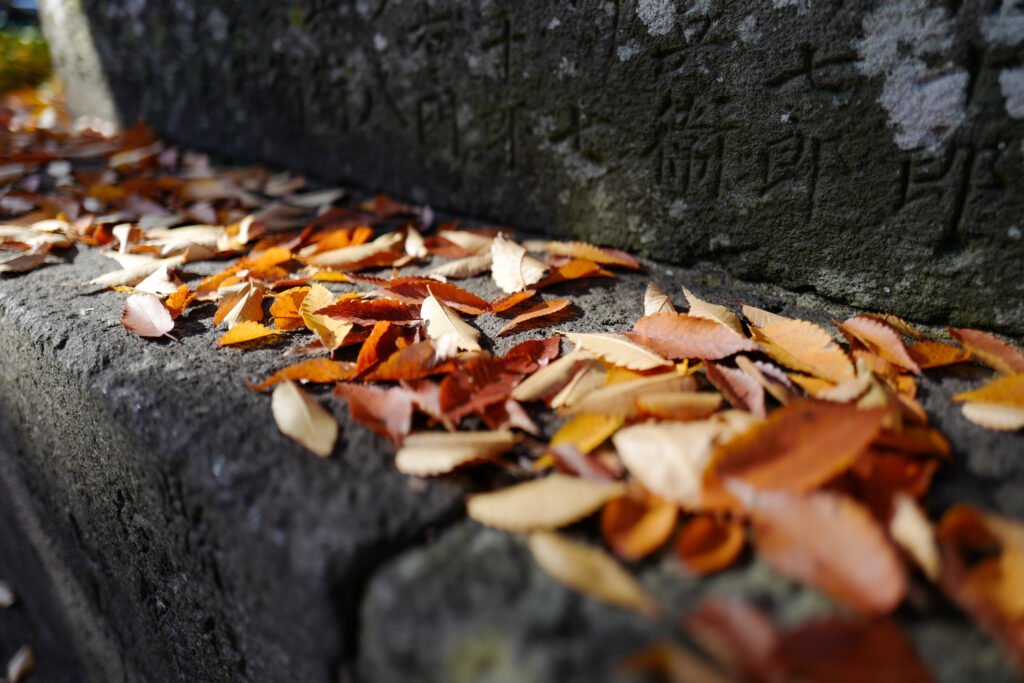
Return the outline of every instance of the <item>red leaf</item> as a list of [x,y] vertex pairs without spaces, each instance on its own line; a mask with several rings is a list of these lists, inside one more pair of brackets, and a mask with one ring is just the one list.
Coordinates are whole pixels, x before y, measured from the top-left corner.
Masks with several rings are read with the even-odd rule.
[[947,328],[950,334],[962,345],[981,361],[1002,374],[1012,374],[1024,372],[1024,353],[1004,342],[992,334],[972,329],[957,329]]
[[703,318],[694,317],[684,314],[664,312],[642,317],[628,335],[636,342],[642,344],[664,356],[672,359],[695,358],[707,360],[717,360],[742,351],[758,351],[760,347],[752,340],[741,336],[721,323]]
[[528,340],[521,342],[510,349],[501,359],[508,371],[523,374],[531,374],[549,362],[557,358],[560,350],[561,338],[556,336],[541,340]]
[[397,387],[386,389],[359,384],[337,383],[334,392],[335,396],[348,402],[351,416],[380,435],[399,443],[410,432],[412,415],[412,401],[407,391]]
[[764,387],[756,378],[737,368],[732,368],[707,361],[705,365],[705,372],[708,379],[729,401],[734,408],[746,411],[759,417],[766,416]]
[[356,375],[361,374],[376,364],[383,358],[388,358],[399,349],[399,342],[404,339],[403,334],[403,328],[388,321],[382,321],[375,324],[369,336],[361,348],[356,363]]
[[743,525],[736,521],[720,520],[704,515],[699,515],[687,520],[677,538],[675,549],[678,559],[689,572],[698,575],[713,573],[731,565],[738,557],[746,542],[746,533]]
[[366,325],[373,325],[380,321],[388,321],[398,325],[408,325],[417,324],[420,318],[418,306],[413,306],[388,299],[369,299],[354,298],[340,300],[315,312],[319,314],[328,316],[336,320],[341,320]]

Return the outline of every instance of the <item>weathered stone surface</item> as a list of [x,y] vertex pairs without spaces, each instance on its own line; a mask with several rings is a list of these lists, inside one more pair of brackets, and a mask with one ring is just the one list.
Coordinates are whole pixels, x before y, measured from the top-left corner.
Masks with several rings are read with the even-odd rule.
[[713,258],[748,280],[775,281],[869,308],[884,308],[911,318],[1024,332],[1024,301],[1020,288],[1024,222],[1024,10],[1011,0],[946,3],[934,0],[723,3],[719,0],[499,1],[295,0],[289,3],[236,0],[42,0],[43,15],[62,73],[73,73],[82,63],[84,32],[69,40],[72,24],[54,18],[84,14],[123,121],[143,117],[171,139],[236,157],[267,160],[528,229],[626,247],[675,263]]
[[[92,251],[75,255],[74,262],[0,280],[0,408],[2,535],[27,535],[44,568],[45,580],[64,614],[91,681],[331,681],[353,653],[356,621],[353,617],[365,577],[375,565],[460,509],[463,487],[454,479],[416,490],[393,467],[391,453],[371,432],[353,424],[341,403],[327,399],[343,428],[334,457],[322,461],[279,433],[271,418],[268,398],[245,389],[244,380],[260,379],[278,364],[279,348],[243,351],[216,348],[210,320],[181,319],[182,342],[145,340],[126,333],[118,322],[125,295],[109,291],[87,296],[60,283],[84,281],[112,268],[113,262]],[[12,575],[32,572],[29,554],[11,554],[3,562]]]

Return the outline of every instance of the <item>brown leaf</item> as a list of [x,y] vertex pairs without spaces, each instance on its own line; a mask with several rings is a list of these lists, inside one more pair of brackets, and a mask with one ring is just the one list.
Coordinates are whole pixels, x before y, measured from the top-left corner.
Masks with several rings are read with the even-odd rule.
[[675,527],[679,511],[678,505],[644,492],[640,495],[629,495],[614,499],[606,504],[601,514],[601,530],[606,543],[620,557],[627,560],[636,560],[648,555],[664,545],[670,537]]
[[708,379],[729,401],[734,408],[746,411],[758,417],[766,416],[765,399],[765,392],[762,385],[757,379],[741,370],[710,362],[706,362],[705,367],[705,373]]
[[675,546],[676,556],[689,573],[700,575],[706,575],[728,567],[738,558],[746,543],[746,533],[742,523],[723,519],[718,519],[705,515],[699,515],[691,518],[685,522],[677,538]]
[[305,261],[311,265],[330,268],[345,271],[353,271],[373,266],[389,265],[399,258],[404,255],[403,245],[405,236],[402,232],[389,232],[368,243],[321,252],[307,257]]
[[761,328],[775,322],[780,322],[791,321],[792,319],[761,309],[752,306],[742,305],[741,310],[753,327]]
[[640,319],[627,336],[668,358],[678,359],[695,358],[710,360],[720,359],[741,351],[758,351],[759,347],[754,341],[736,333],[729,327],[717,321],[675,313],[657,313]]
[[520,439],[510,431],[491,431],[487,432],[422,432],[408,435],[396,455],[396,467],[403,473],[418,476],[434,476],[446,473],[464,465],[494,459],[512,448]]
[[604,269],[598,264],[592,261],[580,259],[575,259],[567,263],[553,268],[547,278],[536,283],[535,287],[538,289],[569,281],[590,277],[615,277],[612,273]]
[[293,439],[320,457],[328,457],[332,451],[337,438],[338,426],[332,415],[315,400],[300,389],[292,381],[284,380],[275,388],[271,398],[271,408],[276,423],[281,432]]
[[720,408],[722,403],[722,395],[711,392],[677,391],[654,391],[636,396],[634,400],[637,412],[642,415],[656,418],[660,420],[679,421],[688,421],[704,419],[710,416]]
[[769,618],[759,609],[739,599],[733,598],[712,597],[704,600],[696,610],[685,618],[684,627],[688,634],[719,661],[747,680],[763,680],[770,670],[772,653],[777,646],[779,634]]
[[40,266],[45,263],[49,252],[49,248],[44,246],[23,251],[11,252],[0,252],[0,273],[18,273],[30,271]]
[[547,300],[533,307],[517,316],[501,328],[496,334],[500,335],[544,325],[543,318],[553,317],[571,305],[570,300]]
[[921,369],[925,369],[945,366],[968,361],[970,357],[970,353],[960,348],[937,341],[927,340],[921,340],[907,347],[907,353]]
[[529,547],[537,564],[554,579],[574,590],[578,591],[598,600],[620,607],[631,609],[652,617],[661,614],[657,604],[627,571],[601,549],[572,541],[556,533],[548,532],[535,532],[529,535]]
[[886,324],[866,316],[856,316],[848,319],[838,325],[839,329],[849,339],[858,341],[869,350],[886,361],[905,370],[920,374],[920,368],[909,355],[899,334]]
[[616,482],[596,482],[559,474],[553,474],[544,478],[530,481],[492,492],[472,495],[467,502],[467,513],[469,517],[485,525],[509,531],[528,531],[542,529],[554,529],[573,523],[591,515],[609,501],[624,494],[626,489],[624,484]]
[[500,360],[508,371],[523,374],[530,374],[547,365],[553,360],[558,357],[561,341],[558,336],[540,340],[532,339],[521,342],[510,349]]
[[324,358],[313,358],[290,365],[276,372],[259,384],[252,388],[256,391],[261,391],[284,380],[320,383],[326,383],[347,380],[354,376],[356,369],[353,363],[339,362]]
[[536,295],[536,289],[529,289],[502,295],[496,298],[489,303],[490,310],[494,313],[500,313],[508,311]]
[[411,428],[412,412],[412,399],[405,389],[395,387],[387,389],[366,385],[340,382],[335,386],[334,393],[335,397],[347,401],[352,418],[373,430],[378,434],[399,444]]
[[345,321],[369,326],[381,321],[388,321],[394,324],[403,325],[410,325],[417,324],[420,318],[419,307],[405,304],[389,299],[374,299],[351,298],[340,300],[316,311],[317,314],[327,316],[336,320]]
[[569,414],[582,414],[603,415],[625,419],[636,417],[639,413],[636,402],[638,398],[654,392],[691,392],[696,389],[696,382],[693,377],[675,372],[668,372],[649,377],[610,384],[597,389],[589,390],[563,407],[563,412]]
[[876,615],[890,612],[902,602],[907,586],[906,571],[895,550],[867,508],[847,496],[822,491],[805,494],[794,494],[782,491],[760,491],[735,487],[732,491],[741,498],[752,519],[755,545],[760,556],[778,572],[817,588],[833,599],[865,614]]
[[386,381],[415,380],[438,374],[449,372],[454,368],[453,364],[440,356],[434,340],[426,340],[408,346],[395,352],[384,361],[368,371],[363,378],[369,381]]
[[733,683],[734,679],[721,671],[710,663],[687,648],[673,642],[659,642],[631,655],[622,662],[621,668],[626,675],[644,674],[673,683]]
[[837,383],[855,376],[854,367],[845,353],[825,330],[807,321],[786,319],[781,321],[772,322],[763,327],[752,327],[754,337],[773,360],[792,369],[826,379]]
[[818,402],[804,399],[794,402],[775,411],[764,421],[715,449],[713,471],[720,479],[737,478],[759,488],[788,490],[797,492],[810,491],[846,470],[879,434],[887,414],[885,410],[859,410],[852,406]]
[[174,326],[174,322],[169,312],[160,301],[158,297],[151,294],[132,294],[128,298],[120,320],[121,324],[129,331],[141,337],[156,337],[167,336]]
[[573,351],[541,368],[521,383],[513,391],[510,397],[516,400],[526,402],[546,399],[560,391],[573,377],[576,373],[578,365],[584,358],[580,352]]
[[992,334],[972,329],[959,329],[947,328],[950,334],[979,360],[1002,374],[1011,374],[1024,372],[1024,353],[1004,342]]
[[218,346],[223,346],[250,342],[255,340],[278,335],[278,331],[270,329],[259,323],[253,322],[241,322],[229,330],[226,334],[217,341]]

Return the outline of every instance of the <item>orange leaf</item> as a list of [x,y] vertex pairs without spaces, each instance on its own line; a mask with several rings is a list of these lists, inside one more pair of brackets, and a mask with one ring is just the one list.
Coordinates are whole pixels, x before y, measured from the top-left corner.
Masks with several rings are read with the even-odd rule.
[[334,391],[335,396],[348,402],[351,416],[383,437],[398,443],[411,431],[412,409],[412,400],[409,392],[404,389],[396,387],[385,389],[377,387],[342,382],[337,384]]
[[237,324],[226,334],[217,341],[218,345],[221,346],[243,343],[280,334],[278,331],[270,329],[259,323],[250,321],[245,321]]
[[717,448],[714,453],[713,470],[722,479],[736,477],[758,488],[787,490],[801,492],[815,488],[846,470],[879,434],[887,413],[884,409],[860,410],[853,406],[801,399],[786,405],[771,413],[767,419]]
[[218,325],[225,321],[231,326],[247,321],[258,322],[263,319],[263,288],[251,281],[246,283],[237,291],[224,297],[219,305],[214,318],[214,324]]
[[399,340],[402,340],[402,328],[388,321],[382,321],[375,324],[369,336],[361,348],[357,360],[356,375],[361,374],[384,358],[388,357],[399,350]]
[[838,324],[840,330],[851,341],[855,339],[865,346],[868,350],[890,363],[904,369],[919,374],[921,369],[908,354],[900,336],[895,330],[886,324],[865,316],[856,316],[848,319],[842,323]]
[[564,310],[572,303],[568,300],[548,300],[535,306],[517,316],[501,328],[497,334],[502,335],[525,328],[531,328],[543,325],[540,319],[555,315]]
[[774,663],[787,674],[778,679],[806,681],[812,683],[932,683],[934,679],[916,654],[912,643],[898,626],[889,620],[865,621],[849,617],[835,616],[802,625],[784,634],[773,653]]
[[490,302],[489,305],[491,312],[497,313],[504,312],[513,308],[536,294],[536,290],[532,289],[527,289],[516,292],[499,296]]
[[420,379],[436,374],[450,372],[455,366],[449,361],[442,361],[438,354],[433,340],[427,340],[410,345],[395,352],[384,361],[373,368],[363,378],[369,381],[391,381]]
[[633,269],[639,269],[640,265],[633,257],[619,250],[601,248],[588,243],[577,241],[562,242],[556,241],[549,242],[527,243],[527,247],[531,249],[535,247],[553,254],[591,261],[598,264],[618,266]]
[[994,404],[1024,408],[1024,372],[998,377],[975,390],[961,393],[953,396],[952,401],[962,401]]
[[402,303],[389,299],[373,299],[351,298],[337,301],[330,305],[315,311],[319,315],[324,315],[334,319],[357,323],[363,325],[373,325],[380,321],[388,321],[400,325],[411,325],[419,322],[419,307]]
[[278,294],[270,309],[270,313],[274,319],[274,324],[277,330],[283,331],[302,328],[306,325],[299,312],[302,301],[310,290],[308,286],[292,288]]
[[489,303],[480,297],[455,285],[430,278],[421,276],[400,277],[387,280],[372,276],[357,274],[349,274],[352,281],[372,284],[392,292],[400,299],[408,303],[420,303],[431,295],[453,308],[469,315],[479,315],[489,310]]
[[731,565],[738,557],[746,542],[746,535],[743,525],[736,521],[718,520],[710,516],[700,515],[689,519],[684,525],[677,538],[675,549],[678,559],[689,572],[698,575],[713,573]]
[[176,319],[196,296],[195,292],[190,292],[188,286],[183,284],[172,294],[165,300],[164,305],[168,310],[172,319]]
[[599,264],[589,260],[575,259],[568,263],[552,268],[547,277],[533,286],[538,289],[567,281],[597,276],[614,277],[612,273],[601,268]]
[[684,314],[666,312],[653,314],[640,319],[627,336],[666,357],[674,359],[695,358],[710,360],[720,359],[741,351],[759,351],[759,346],[753,341],[737,334],[730,328],[716,321]]
[[917,364],[920,368],[925,369],[945,366],[970,360],[969,352],[954,346],[937,341],[927,340],[921,340],[907,348],[907,353]]
[[1011,374],[1024,372],[1024,353],[1009,345],[990,333],[972,329],[957,329],[947,328],[950,334],[963,346],[982,362],[1003,374]]
[[300,380],[317,383],[325,383],[346,380],[354,376],[355,368],[353,363],[335,361],[325,358],[314,358],[295,363],[278,371],[253,388],[256,391],[261,391],[279,382],[286,380],[296,381]]
[[689,421],[707,418],[721,407],[722,395],[711,392],[671,391],[673,392],[654,392],[638,395],[635,399],[635,405],[638,411],[643,415],[654,417],[660,420]]
[[764,326],[751,328],[754,337],[773,360],[789,368],[838,383],[844,380],[855,378],[854,367],[845,353],[825,330],[810,322],[796,319],[787,319],[771,322]]
[[869,616],[891,612],[902,602],[907,586],[906,570],[892,544],[866,507],[847,496],[823,491],[800,495],[781,491],[757,491],[736,487],[733,492],[743,498],[753,524],[755,546],[760,556],[778,572],[815,587],[837,601]]
[[602,510],[601,519],[601,529],[605,540],[609,547],[620,557],[627,560],[636,560],[648,555],[664,545],[668,540],[675,527],[679,511],[678,505],[646,493],[641,496],[625,496],[609,501]]

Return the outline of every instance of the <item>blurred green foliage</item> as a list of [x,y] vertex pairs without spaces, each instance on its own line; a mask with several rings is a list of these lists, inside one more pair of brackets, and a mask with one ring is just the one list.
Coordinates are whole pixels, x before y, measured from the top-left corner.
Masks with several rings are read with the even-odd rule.
[[22,25],[12,22],[0,23],[0,94],[20,87],[36,85],[50,75],[51,67],[49,52],[43,34],[37,25]]

